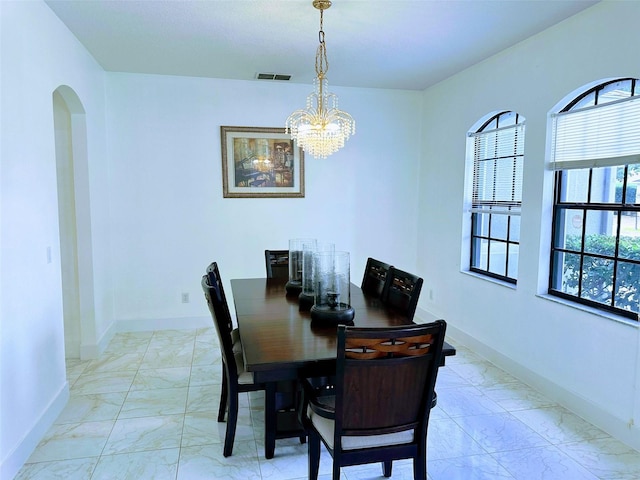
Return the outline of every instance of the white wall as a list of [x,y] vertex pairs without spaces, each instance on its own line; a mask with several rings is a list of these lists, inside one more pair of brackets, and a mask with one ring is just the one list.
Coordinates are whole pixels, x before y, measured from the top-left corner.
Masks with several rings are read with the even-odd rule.
[[[423,93],[339,88],[341,106],[356,118],[358,131],[341,152],[324,160],[306,159],[306,197],[302,199],[222,199],[219,125],[280,126],[291,111],[302,106],[310,88],[299,85],[104,73],[44,3],[1,1],[1,52],[0,293],[1,305],[0,328],[0,478],[12,478],[67,400],[57,212],[52,94],[59,85],[71,86],[86,110],[88,169],[95,296],[94,346],[106,341],[117,328],[148,328],[194,322],[207,316],[198,281],[207,263],[218,260],[225,278],[263,275],[263,249],[285,247],[290,237],[314,235],[352,253],[352,276],[357,282],[369,254],[422,274],[426,282],[421,314],[446,317],[453,332],[488,356],[565,401],[589,418],[638,448],[638,429],[624,427],[630,419],[639,419],[640,398],[638,329],[561,305],[535,295],[544,292],[550,183],[543,167],[547,112],[563,96],[587,82],[613,76],[640,76],[637,58],[639,6],[638,2],[606,2]],[[528,118],[520,282],[515,291],[459,272],[463,232],[464,137],[467,130],[482,114],[501,108],[517,110]],[[182,291],[192,294],[190,304],[179,303]],[[46,247],[52,246],[53,260],[47,264]],[[604,356],[596,349],[604,340]]]
[[[87,146],[90,159],[88,175],[92,192],[91,219],[94,238],[94,281],[97,289],[95,317],[98,331],[104,331],[112,319],[108,274],[108,237],[106,233],[108,200],[104,113],[104,72],[44,3],[1,1],[0,5],[1,55],[1,212],[0,219],[1,237],[0,294],[1,298],[0,335],[0,478],[10,478],[23,463],[66,401],[69,391],[66,383],[59,238],[52,94],[59,85],[68,85],[77,93],[87,113]],[[47,247],[51,247],[51,263],[47,262]]]
[[[640,2],[603,2],[532,38],[435,86],[424,92],[423,136],[418,243],[418,271],[426,280],[420,305],[426,318],[441,317],[449,321],[449,332],[496,362],[636,448],[640,450],[640,360],[640,331],[637,326],[619,322],[536,295],[546,293],[553,174],[545,168],[547,113],[564,97],[581,86],[612,77],[640,77],[637,46],[640,42]],[[526,134],[520,257],[518,284],[515,290],[461,271],[468,270],[468,213],[465,209],[465,134],[480,117],[500,109],[514,110],[526,117]]]
[[[289,238],[308,237],[334,242],[337,249],[351,252],[352,279],[359,284],[368,256],[376,256],[411,270],[415,267],[417,230],[417,206],[420,120],[420,92],[329,88],[340,96],[340,106],[356,118],[357,130],[344,149],[326,159],[305,158],[305,198],[245,199],[223,198],[222,189],[220,126],[283,127],[289,112],[302,107],[312,87],[279,82],[238,81],[131,74],[107,74],[107,91],[111,196],[111,236],[115,318],[124,330],[192,322],[199,318],[211,324],[199,281],[209,262],[218,261],[223,279],[264,276],[264,249],[287,249]],[[181,292],[190,293],[191,303],[181,304]]]

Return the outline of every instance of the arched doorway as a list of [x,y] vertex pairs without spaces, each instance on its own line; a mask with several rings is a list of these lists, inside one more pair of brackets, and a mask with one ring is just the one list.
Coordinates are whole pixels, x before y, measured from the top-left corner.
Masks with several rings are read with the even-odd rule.
[[[54,119],[60,246],[65,345],[65,358],[83,358],[83,346],[95,345],[95,326],[92,253],[89,187],[85,112],[81,102],[76,93],[69,86],[60,86],[53,93],[53,107]],[[93,351],[89,347],[84,351]]]

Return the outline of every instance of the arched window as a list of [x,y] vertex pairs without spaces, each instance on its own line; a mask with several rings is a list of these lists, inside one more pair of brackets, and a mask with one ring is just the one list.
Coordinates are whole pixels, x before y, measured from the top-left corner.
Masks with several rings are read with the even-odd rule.
[[523,117],[512,111],[505,111],[491,117],[475,132],[469,134],[473,141],[473,169],[470,270],[482,274],[512,283],[517,283],[520,231],[520,215],[522,195],[525,126]]
[[552,134],[551,162],[555,170],[555,184],[549,286],[550,294],[609,311],[637,320],[640,312],[640,194],[640,80],[626,78],[604,83],[590,89],[569,102],[560,112],[551,116]]

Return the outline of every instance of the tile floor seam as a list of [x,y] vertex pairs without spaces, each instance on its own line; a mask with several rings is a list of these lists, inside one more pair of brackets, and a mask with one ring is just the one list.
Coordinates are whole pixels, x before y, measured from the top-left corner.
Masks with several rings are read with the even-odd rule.
[[149,347],[149,342],[146,347],[145,352],[142,356],[142,359],[136,370],[136,372],[130,384],[122,404],[114,420],[109,434],[102,449],[95,467],[94,468],[94,473],[102,458],[105,450],[114,431],[116,424],[119,419],[132,387],[138,374],[140,370],[140,366]]

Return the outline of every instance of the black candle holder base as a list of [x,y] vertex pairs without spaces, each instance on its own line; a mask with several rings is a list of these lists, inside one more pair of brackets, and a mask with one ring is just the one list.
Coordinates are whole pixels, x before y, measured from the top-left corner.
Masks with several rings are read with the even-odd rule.
[[327,305],[313,305],[310,311],[312,322],[312,324],[318,326],[322,325],[326,326],[345,325],[354,325],[353,320],[355,316],[355,311],[349,304],[340,303],[335,307],[331,307]]
[[312,295],[306,294],[303,292],[301,292],[298,297],[299,301],[299,310],[302,311],[308,311],[313,307],[315,301],[315,297],[312,293]]
[[287,296],[288,295],[298,295],[300,294],[302,290],[302,286],[301,282],[297,281],[291,281],[291,280],[286,283],[285,288]]

